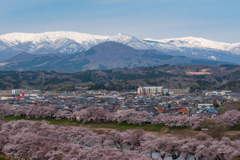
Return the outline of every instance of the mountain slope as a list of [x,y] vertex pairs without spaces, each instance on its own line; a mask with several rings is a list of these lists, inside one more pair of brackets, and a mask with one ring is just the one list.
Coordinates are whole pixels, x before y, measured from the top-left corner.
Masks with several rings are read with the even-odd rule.
[[4,62],[10,63],[15,62],[28,61],[32,59],[38,55],[30,54],[24,52],[20,54],[11,58]]
[[[203,38],[189,37],[185,37],[181,38],[175,38],[171,39],[157,40],[150,39],[148,38],[144,40],[149,40],[158,42],[166,44],[173,45],[173,46],[181,48],[181,47],[194,48],[206,48],[226,51],[230,51],[235,47],[240,46],[240,43],[230,44],[232,43],[217,42],[209,40]],[[236,51],[235,54],[240,54],[240,51]]]
[[55,52],[70,54],[83,51],[103,42],[110,38],[109,36],[104,36],[92,35],[83,33],[71,32],[66,32],[63,31],[59,32],[48,32],[36,34],[20,33],[15,33],[3,35],[0,36],[0,58],[1,62],[2,62],[22,52],[25,52],[33,54],[40,54],[57,53]]
[[145,39],[145,41],[150,42],[155,42],[155,49],[156,47],[157,49],[160,44],[164,44],[164,46],[169,46],[162,49],[160,49],[166,53],[174,55],[179,55],[179,54],[194,58],[199,58],[216,60],[229,61],[227,62],[239,63],[240,53],[240,43],[229,43],[217,42],[201,38],[191,37],[184,37],[182,38],[177,38],[161,40],[154,40],[149,38]]
[[0,65],[0,69],[5,70],[50,70],[72,72],[83,70],[108,69],[106,68],[132,68],[146,66],[154,66],[166,64],[176,65],[191,64],[222,64],[223,62],[207,60],[195,59],[190,58],[183,56],[174,56],[163,53],[156,50],[137,50],[131,47],[124,45],[120,43],[112,42],[105,42],[91,48],[91,49],[73,54],[54,53],[50,54],[39,54],[31,55],[24,53],[18,55],[8,60],[4,64]]
[[145,39],[141,39],[127,35],[121,34],[116,35],[111,37],[109,36],[101,36],[75,32],[70,32],[61,31],[57,32],[49,32],[33,34],[29,33],[15,33],[0,35],[0,62],[3,62],[10,58],[15,56],[23,52],[34,54],[62,53],[71,54],[87,50],[94,46],[102,43],[111,41],[120,43],[134,48],[140,50],[149,50],[153,49],[172,55],[176,55],[185,56],[193,58],[206,59],[213,60],[226,61],[234,63],[239,63],[240,55],[240,43],[229,43],[217,42],[201,38],[191,37],[178,38],[159,40],[154,40],[149,38]]

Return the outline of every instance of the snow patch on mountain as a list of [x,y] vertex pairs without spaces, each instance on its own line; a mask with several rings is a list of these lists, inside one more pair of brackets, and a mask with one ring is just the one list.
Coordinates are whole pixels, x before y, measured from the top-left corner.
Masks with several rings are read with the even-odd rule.
[[134,37],[126,35],[122,33],[120,33],[116,35],[109,38],[109,39],[107,40],[116,42],[121,43],[127,43]]
[[235,54],[240,54],[240,49],[239,51],[240,45],[240,43],[229,43],[212,41],[207,39],[194,37],[185,37],[181,38],[175,38],[169,39],[157,40],[149,38],[145,39],[145,40],[149,41],[153,41],[158,42],[163,44],[167,44],[173,46],[175,46],[175,49],[183,48],[193,48],[208,49],[212,49],[226,51],[230,51],[234,53]]
[[2,35],[0,35],[0,61],[3,61],[9,58],[22,52],[25,52],[34,54],[61,53],[72,54],[78,52],[89,49],[94,46],[104,42],[111,41],[117,42],[132,47],[136,49],[155,49],[164,52],[168,54],[184,56],[188,56],[194,58],[199,58],[220,60],[225,61],[225,60],[234,62],[236,63],[240,54],[240,43],[231,43],[217,42],[209,40],[203,38],[193,37],[188,37],[157,40],[149,38],[141,39],[131,36],[120,33],[114,36],[106,36],[94,35],[83,33],[74,32],[68,31],[59,31],[55,32],[33,33],[13,33]]
[[214,56],[209,56],[208,58],[212,60],[216,60],[218,59]]
[[2,35],[0,35],[0,40],[4,41],[5,42],[19,42],[23,43],[29,41],[35,41],[37,42],[43,40],[48,40],[53,42],[58,39],[61,38],[68,38],[74,40],[79,43],[83,43],[85,41],[91,41],[102,40],[110,38],[110,36],[104,36],[94,35],[83,33],[63,31],[57,31],[55,32],[34,33],[13,33]]

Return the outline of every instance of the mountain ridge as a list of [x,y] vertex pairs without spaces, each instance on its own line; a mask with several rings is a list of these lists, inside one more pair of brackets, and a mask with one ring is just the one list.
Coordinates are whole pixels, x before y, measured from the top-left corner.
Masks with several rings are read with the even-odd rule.
[[67,31],[58,31],[56,32],[32,33],[16,33],[18,32],[2,35],[0,35],[0,62],[3,62],[10,58],[15,56],[22,52],[26,52],[32,54],[38,54],[59,53],[72,54],[86,50],[101,43],[111,41],[117,42],[134,48],[140,50],[155,49],[162,52],[172,55],[176,55],[185,56],[193,58],[226,61],[234,63],[239,63],[240,53],[240,43],[229,43],[212,41],[207,39],[196,37],[190,37],[176,38],[157,40],[149,38],[143,39],[138,38],[120,33],[114,36],[103,36]]
[[104,42],[93,47],[86,51],[84,51],[73,54],[54,53],[48,54],[34,54],[22,53],[14,57],[7,60],[6,63],[2,63],[0,66],[0,70],[45,70],[52,71],[50,70],[58,71],[73,72],[83,70],[95,70],[99,69],[122,68],[133,68],[147,66],[156,66],[166,64],[174,65],[195,64],[225,64],[225,62],[207,60],[197,59],[193,59],[188,57],[182,56],[175,56],[166,54],[153,49],[149,50],[137,50],[121,43],[113,42]]

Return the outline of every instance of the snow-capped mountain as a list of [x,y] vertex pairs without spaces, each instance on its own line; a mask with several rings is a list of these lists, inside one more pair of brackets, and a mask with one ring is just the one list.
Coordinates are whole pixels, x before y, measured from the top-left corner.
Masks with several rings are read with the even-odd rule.
[[148,66],[154,66],[167,64],[174,65],[178,65],[189,64],[187,65],[196,64],[208,64],[217,65],[227,63],[225,62],[215,61],[211,60],[195,59],[182,56],[174,56],[163,53],[156,50],[137,50],[133,48],[120,43],[114,42],[106,42],[99,44],[86,51],[79,52],[74,54],[55,53],[45,54],[34,54],[22,53],[9,59],[0,65],[0,70],[47,70],[52,71],[50,70],[60,71],[73,72],[81,70],[95,70],[99,69],[122,68],[126,67],[128,68]]
[[4,43],[8,45],[9,47],[14,46],[25,43],[30,42],[31,42],[34,44],[38,44],[44,42],[50,42],[53,44],[61,39],[69,39],[73,40],[78,43],[84,45],[86,45],[86,41],[89,44],[95,44],[99,42],[100,41],[105,40],[111,38],[108,36],[104,36],[85,34],[86,33],[70,32],[61,31],[57,32],[50,32],[31,34],[33,33],[13,33],[2,35],[0,35],[0,40]]
[[[189,37],[184,37],[182,38],[177,38],[158,40],[154,40],[149,38],[145,39],[145,41],[150,42],[156,42],[154,46],[157,49],[173,55],[178,55],[182,54],[182,55],[190,57],[199,58],[209,59],[216,60],[227,61],[235,63],[239,63],[240,57],[240,43],[229,43],[219,42],[208,40],[203,38]],[[161,47],[164,46],[164,48]]]
[[8,59],[19,54],[19,53],[26,52],[32,54],[62,53],[71,54],[82,51],[87,50],[94,46],[107,41],[112,41],[120,43],[132,47],[136,49],[155,49],[164,52],[168,54],[186,56],[194,58],[201,58],[215,60],[226,61],[235,63],[239,63],[240,57],[240,43],[229,43],[217,42],[201,38],[189,37],[168,39],[158,40],[151,39],[149,38],[145,39],[141,39],[127,35],[121,34],[116,35],[111,37],[107,36],[92,35],[83,33],[74,32],[58,31],[60,32],[31,33],[13,33],[2,35],[0,35],[0,62],[3,62]]
[[71,32],[66,32],[62,31],[60,32],[47,32],[38,34],[20,33],[14,33],[2,35],[0,37],[0,55],[1,61],[5,60],[20,53],[25,52],[34,54],[59,53],[63,53],[70,54],[78,52],[89,49],[89,48],[105,41],[111,37],[107,36],[103,36],[93,35],[83,33]]
[[176,50],[178,48],[192,48],[207,49],[211,49],[225,51],[231,52],[234,54],[239,54],[240,56],[240,43],[229,43],[219,42],[208,40],[203,38],[189,37],[185,37],[181,38],[177,38],[160,40],[155,40],[148,38],[144,40],[151,41],[155,41],[159,43],[170,44],[168,45],[175,46]]

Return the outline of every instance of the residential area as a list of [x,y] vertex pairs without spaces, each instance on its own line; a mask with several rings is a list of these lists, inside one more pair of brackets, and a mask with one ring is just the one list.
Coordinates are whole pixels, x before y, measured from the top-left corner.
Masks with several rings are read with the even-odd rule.
[[87,90],[87,89],[80,91],[51,91],[53,92],[36,90],[10,90],[0,91],[0,103],[8,104],[15,108],[25,105],[34,106],[45,106],[58,109],[58,110],[74,112],[91,107],[96,107],[114,112],[119,113],[124,110],[133,109],[137,111],[147,111],[153,118],[160,114],[191,116],[203,116],[209,118],[214,117],[224,111],[224,106],[227,102],[240,101],[238,94],[229,90],[213,91],[203,91],[200,93],[189,93],[189,89],[167,89],[160,86],[153,86],[149,87],[139,87],[137,91],[127,92],[122,92],[102,90]]

